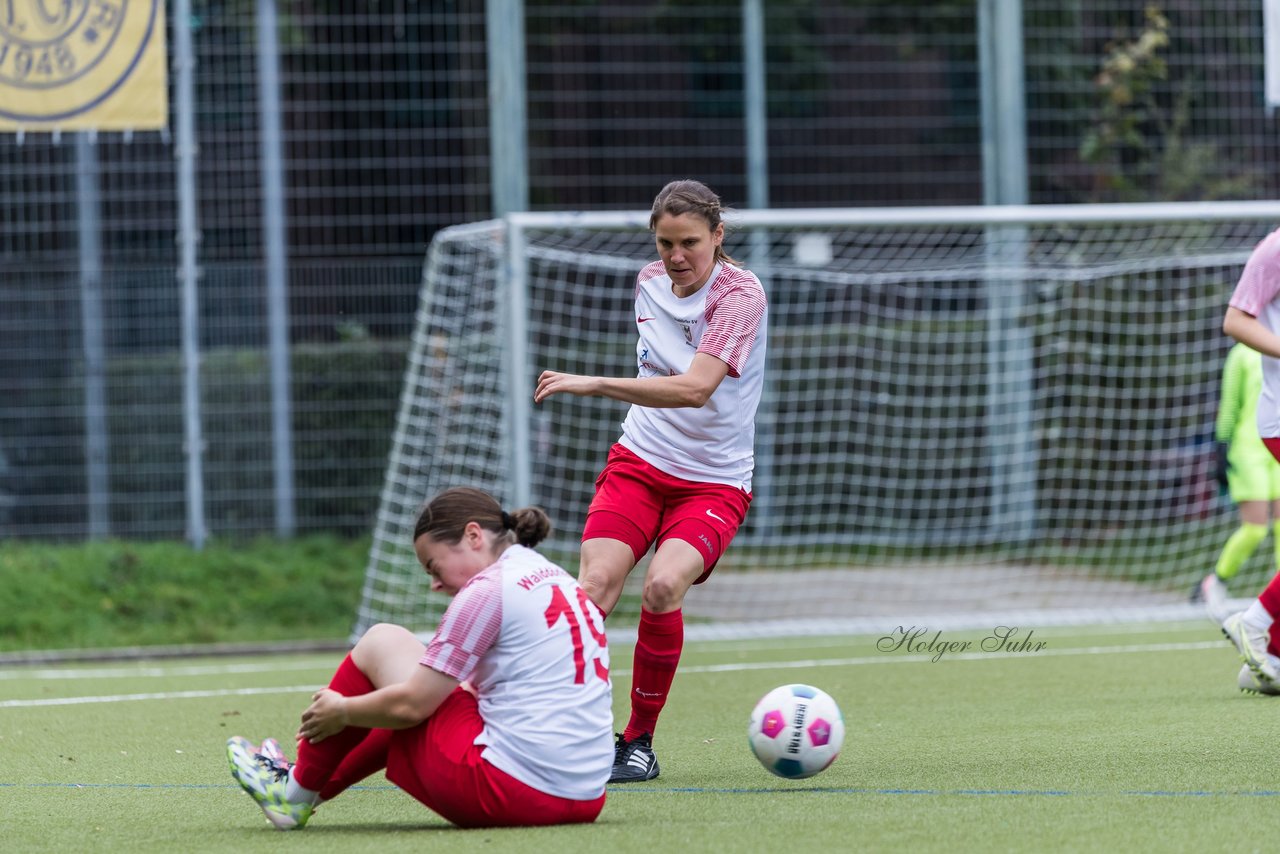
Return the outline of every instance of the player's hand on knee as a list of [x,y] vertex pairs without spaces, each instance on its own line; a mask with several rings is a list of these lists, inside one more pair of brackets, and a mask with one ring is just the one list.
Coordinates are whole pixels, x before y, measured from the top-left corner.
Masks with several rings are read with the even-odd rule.
[[314,695],[312,703],[302,715],[302,722],[298,734],[299,739],[305,739],[314,745],[328,737],[336,734],[346,727],[349,722],[346,697],[328,688],[319,691]]

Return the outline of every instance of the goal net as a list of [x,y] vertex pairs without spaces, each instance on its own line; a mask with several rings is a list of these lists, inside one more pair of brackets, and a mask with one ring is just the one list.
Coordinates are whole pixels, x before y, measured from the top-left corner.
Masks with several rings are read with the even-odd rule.
[[[1249,251],[1280,219],[1280,206],[1264,203],[771,211],[742,211],[730,218],[726,249],[761,277],[770,301],[766,390],[758,417],[754,501],[744,525],[710,580],[685,600],[686,622],[709,633],[876,631],[901,624],[978,626],[1019,619],[1043,623],[1191,616],[1187,592],[1210,569],[1235,523],[1235,509],[1213,481],[1213,434],[1223,362],[1231,343],[1221,332],[1221,317]],[[540,548],[572,573],[594,481],[628,407],[609,399],[559,396],[533,406],[532,387],[542,369],[611,376],[635,375],[634,281],[639,268],[656,257],[644,212],[518,214],[440,232],[428,252],[396,429],[376,520],[356,634],[378,620],[430,631],[446,603],[434,594],[411,549],[413,518],[425,498],[450,485],[471,484],[496,494],[508,510],[535,503],[548,510],[556,530]],[[1232,595],[1252,596],[1274,569],[1273,545],[1268,539],[1233,583]],[[634,572],[610,627],[635,621],[643,565]]]

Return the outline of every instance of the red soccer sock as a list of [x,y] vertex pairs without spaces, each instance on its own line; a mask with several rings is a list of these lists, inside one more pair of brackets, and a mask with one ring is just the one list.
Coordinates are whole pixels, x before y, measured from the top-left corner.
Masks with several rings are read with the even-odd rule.
[[[366,728],[348,727],[315,745],[303,740],[298,742],[298,756],[293,771],[293,779],[305,788],[317,791],[323,791],[343,761],[364,741],[370,730]],[[328,687],[343,696],[354,696],[369,693],[374,690],[373,684],[354,663],[349,653],[337,669]]]
[[622,737],[629,741],[644,733],[653,734],[659,716],[667,700],[683,648],[683,619],[681,610],[657,614],[642,608],[639,622],[637,641],[634,654],[631,699],[632,710],[630,719]]
[[1258,599],[1264,610],[1274,618],[1280,615],[1280,573],[1277,573],[1258,597]]
[[363,740],[347,754],[320,792],[320,798],[327,801],[332,799],[349,787],[386,767],[389,747],[393,733],[391,729],[371,729]]

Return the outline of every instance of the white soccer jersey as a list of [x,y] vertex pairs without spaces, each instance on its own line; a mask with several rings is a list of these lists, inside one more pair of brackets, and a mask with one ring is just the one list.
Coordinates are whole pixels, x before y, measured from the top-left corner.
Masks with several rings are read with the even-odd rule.
[[[1269,331],[1280,334],[1280,266],[1280,229],[1273,232],[1261,241],[1250,257],[1230,300],[1229,305],[1256,317]],[[1263,375],[1263,386],[1257,409],[1257,423],[1261,438],[1280,438],[1280,360],[1264,355],[1262,359]]]
[[572,577],[530,548],[512,546],[491,566],[474,577],[452,600],[420,663],[474,686],[485,727],[474,743],[485,746],[482,757],[503,772],[546,794],[576,800],[599,798],[610,775],[614,753],[609,661],[603,616]]
[[639,378],[686,374],[697,351],[712,355],[728,364],[728,374],[703,407],[658,408],[633,405],[624,421],[621,444],[664,473],[690,481],[725,484],[750,491],[754,460],[755,417],[763,387],[768,304],[762,285],[750,271],[718,262],[706,284],[690,297],[682,298],[672,293],[672,282],[660,261],[646,266],[638,276],[635,301],[638,336],[637,353]]

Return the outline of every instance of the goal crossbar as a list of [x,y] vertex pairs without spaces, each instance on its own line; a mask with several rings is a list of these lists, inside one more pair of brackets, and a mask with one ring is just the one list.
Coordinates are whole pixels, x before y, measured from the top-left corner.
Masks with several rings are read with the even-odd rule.
[[[1211,483],[1212,433],[1222,361],[1231,343],[1221,333],[1221,316],[1248,252],[1280,219],[1279,202],[1207,202],[1106,205],[757,210],[728,211],[728,249],[761,277],[771,301],[768,385],[757,423],[755,497],[747,520],[710,583],[690,593],[690,618],[721,626],[751,626],[765,612],[777,626],[873,623],[923,615],[1059,614],[1075,622],[1087,613],[1187,616],[1185,591],[1207,571],[1231,527],[1232,508]],[[594,478],[626,408],[606,399],[556,398],[534,407],[531,384],[543,368],[620,377],[634,371],[634,274],[654,256],[646,211],[524,212],[443,230],[427,252],[417,319],[356,630],[386,619],[429,628],[443,604],[430,592],[408,543],[417,506],[435,491],[463,481],[487,488],[512,507],[534,502],[548,509],[557,530],[545,548],[572,571]],[[1245,586],[1272,568],[1260,552],[1240,576]]]

